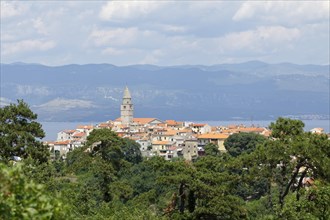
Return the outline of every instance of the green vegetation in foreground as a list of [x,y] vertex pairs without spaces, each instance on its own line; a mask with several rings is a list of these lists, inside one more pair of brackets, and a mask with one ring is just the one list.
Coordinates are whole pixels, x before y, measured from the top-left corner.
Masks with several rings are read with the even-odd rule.
[[[236,134],[229,137],[225,143],[229,153],[221,153],[212,145],[206,146],[206,156],[200,157],[195,162],[188,162],[181,159],[166,161],[158,156],[144,161],[136,142],[118,137],[113,131],[105,129],[94,130],[88,138],[86,146],[70,152],[65,161],[58,159],[54,161],[47,160],[49,154],[38,140],[44,134],[39,123],[35,122],[36,116],[23,101],[0,109],[0,219],[210,219],[330,219],[330,142],[326,136],[303,132],[304,125],[301,121],[282,118],[271,124],[272,136],[268,139],[252,134]],[[304,176],[314,179],[309,187],[303,185]],[[12,156],[20,156],[22,161],[13,163]],[[95,147],[90,147],[96,143]]]

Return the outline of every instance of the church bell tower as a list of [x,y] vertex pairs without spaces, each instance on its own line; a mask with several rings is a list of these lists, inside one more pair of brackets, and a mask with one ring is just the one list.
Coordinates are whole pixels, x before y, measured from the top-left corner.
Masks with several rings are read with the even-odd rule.
[[133,113],[134,111],[132,102],[130,93],[127,86],[126,86],[124,91],[121,108],[121,118],[122,124],[128,125],[132,123],[133,121]]

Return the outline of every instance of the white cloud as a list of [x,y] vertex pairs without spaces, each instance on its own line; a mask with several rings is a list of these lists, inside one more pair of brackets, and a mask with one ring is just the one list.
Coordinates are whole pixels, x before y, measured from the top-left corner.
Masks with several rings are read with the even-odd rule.
[[166,32],[177,33],[183,33],[187,31],[187,27],[175,25],[162,24],[160,25],[159,25],[162,30]]
[[8,43],[4,43],[3,46],[2,54],[5,55],[10,55],[18,53],[26,52],[43,51],[45,51],[54,48],[56,44],[54,41],[40,40],[25,40],[16,42]]
[[155,11],[160,8],[166,2],[141,1],[111,1],[104,5],[101,10],[99,17],[103,20],[119,21],[129,19],[139,18],[142,16],[147,15],[150,13]]
[[15,103],[13,101],[9,99],[4,97],[0,97],[0,107],[4,107],[10,105],[11,103]]
[[135,28],[120,28],[104,30],[93,30],[91,34],[90,33],[90,37],[94,42],[96,46],[111,45],[126,45],[133,42],[135,40],[138,33],[138,29],[134,27]]
[[23,4],[19,4],[16,2],[5,1],[1,1],[0,5],[0,9],[1,19],[18,16],[19,15],[23,14],[27,9],[27,7]]
[[262,26],[254,30],[244,31],[243,32],[231,33],[225,36],[226,37],[219,38],[219,42],[221,47],[227,50],[241,50],[246,49],[251,50],[255,52],[257,51],[262,52],[271,48],[275,48],[275,49],[279,46],[283,47],[283,45],[287,45],[285,43],[295,40],[301,36],[300,31],[296,28],[292,28],[292,29],[279,26],[275,26],[267,27]]
[[275,62],[279,60],[298,63],[324,63],[329,61],[329,1],[318,1],[314,2],[300,1],[201,1],[85,1],[50,1],[42,3],[33,1],[19,1],[15,2],[1,1],[1,16],[7,19],[1,19],[1,48],[2,62],[8,63],[20,61],[58,65],[73,63],[95,63],[110,62],[117,65],[124,65],[138,63],[148,63],[161,65],[194,64],[213,64],[224,60],[241,61],[260,59],[267,62]]
[[147,54],[142,61],[138,62],[142,64],[159,63],[160,59],[165,55],[163,51],[160,49],[155,49],[157,50],[153,50],[151,53],[147,53]]
[[103,51],[102,49],[102,54],[109,55],[113,55],[115,56],[124,54],[125,52],[124,50],[120,50],[112,47],[109,47],[105,48]]
[[92,102],[92,101],[83,100],[75,99],[69,99],[57,98],[41,105],[37,106],[40,110],[52,112],[58,112],[70,110],[76,108],[92,108],[96,107]]
[[264,21],[276,23],[297,24],[301,24],[307,22],[312,22],[316,21],[320,19],[329,19],[329,11],[330,5],[329,1],[265,1],[248,1],[243,3],[237,11],[232,18],[235,21],[249,20],[253,20],[257,19],[261,22]]
[[269,2],[244,2],[240,8],[238,10],[233,17],[234,22],[235,21],[238,21],[251,18],[255,15],[256,11],[261,10],[265,10],[268,8],[269,4]]
[[37,31],[40,34],[44,35],[48,35],[48,32],[46,27],[44,23],[40,17],[38,18],[33,20],[33,26]]

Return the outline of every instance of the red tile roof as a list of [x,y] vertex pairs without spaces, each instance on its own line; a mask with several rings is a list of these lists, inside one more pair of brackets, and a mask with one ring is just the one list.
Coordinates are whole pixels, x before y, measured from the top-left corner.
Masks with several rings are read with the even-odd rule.
[[206,133],[208,134],[204,134],[198,135],[198,137],[196,138],[201,139],[225,139],[229,137],[229,135],[228,134],[218,133]]
[[70,143],[70,140],[65,140],[67,141],[58,141],[54,142],[54,145],[66,145]]
[[193,127],[203,127],[207,124],[192,124]]
[[89,129],[89,130],[94,128],[94,126],[92,125],[79,125],[78,124],[77,129]]

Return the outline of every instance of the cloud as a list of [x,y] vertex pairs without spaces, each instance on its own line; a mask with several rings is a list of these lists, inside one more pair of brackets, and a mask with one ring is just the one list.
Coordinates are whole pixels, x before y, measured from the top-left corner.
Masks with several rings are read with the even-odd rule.
[[248,1],[243,3],[237,11],[232,18],[234,21],[253,20],[257,20],[275,23],[281,22],[281,23],[285,22],[287,24],[301,24],[307,22],[314,22],[320,19],[329,19],[329,11],[330,5],[329,1],[269,1],[264,2],[262,1]]
[[183,33],[187,31],[187,27],[176,25],[160,24],[159,26],[161,30],[165,31],[163,32],[178,33]]
[[138,29],[134,27],[135,28],[117,28],[104,30],[96,29],[98,30],[93,30],[91,34],[90,33],[90,37],[94,42],[96,46],[111,45],[115,45],[119,46],[122,45],[126,45],[133,42],[135,40],[138,33]]
[[9,99],[4,97],[0,97],[0,107],[4,107],[10,105],[11,103],[15,103],[13,101]]
[[165,2],[140,1],[139,1],[111,1],[104,5],[101,10],[99,16],[102,20],[120,21],[128,19],[141,18],[141,16],[144,16],[159,9]]
[[155,49],[157,50],[154,50],[147,54],[146,55],[142,61],[139,62],[143,64],[155,63],[159,63],[160,59],[165,55],[163,51],[164,50],[159,49]]
[[299,63],[328,63],[329,57],[329,1],[308,2],[304,1],[201,1],[90,1],[66,1],[62,2],[52,1],[42,3],[33,1],[1,2],[2,5],[8,4],[6,12],[1,6],[1,15],[8,19],[1,19],[1,48],[2,62],[9,63],[18,61],[40,63],[53,65],[95,63],[110,62],[116,65],[124,65],[148,62],[159,65],[204,64],[208,65],[223,62],[223,60],[244,61],[259,59],[266,62],[285,61]]
[[276,48],[282,45],[286,45],[285,43],[294,41],[301,36],[299,29],[295,28],[287,28],[280,26],[276,26],[266,27],[262,26],[254,30],[245,31],[241,32],[230,33],[224,37],[218,39],[219,42],[222,48],[224,48],[228,51],[232,50],[235,51],[247,49],[256,52],[265,52],[272,48]]
[[38,18],[33,20],[33,26],[37,31],[38,33],[43,35],[47,35],[49,34],[45,25],[41,18],[40,17]]
[[66,111],[77,108],[95,108],[96,106],[91,101],[76,99],[71,99],[57,98],[45,103],[35,107],[39,108],[41,110],[51,112],[57,112]]
[[116,56],[117,55],[121,55],[125,53],[125,52],[124,50],[120,50],[112,47],[109,47],[105,48],[103,51],[102,49],[102,54],[108,55],[112,55]]
[[135,27],[128,28],[117,28],[97,29],[92,31],[89,36],[89,41],[93,42],[95,46],[102,48],[102,53],[113,54],[122,54],[122,51],[125,50],[129,52],[133,50],[144,50],[148,51],[151,49],[153,50],[158,48],[167,41],[167,37],[163,34],[159,32],[152,30],[141,30]]
[[3,49],[2,54],[5,55],[10,55],[18,53],[26,52],[41,51],[45,51],[53,48],[57,45],[56,44],[54,41],[48,40],[23,40],[21,41],[9,43],[4,43],[3,45]]
[[3,19],[17,16],[23,14],[27,9],[27,7],[23,4],[24,5],[16,3],[18,2],[1,1],[0,5],[1,19]]

